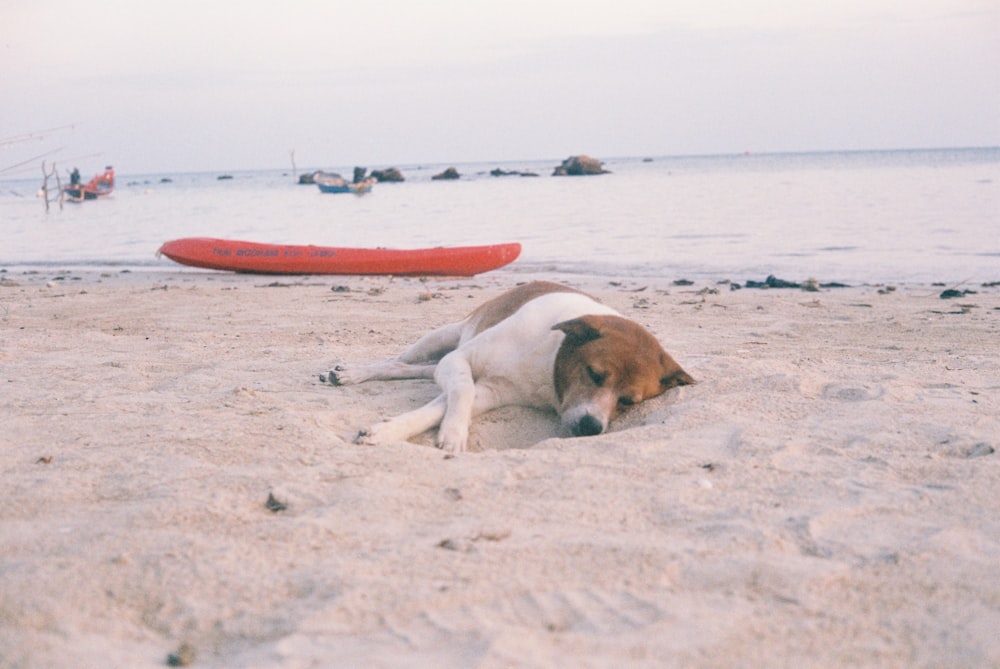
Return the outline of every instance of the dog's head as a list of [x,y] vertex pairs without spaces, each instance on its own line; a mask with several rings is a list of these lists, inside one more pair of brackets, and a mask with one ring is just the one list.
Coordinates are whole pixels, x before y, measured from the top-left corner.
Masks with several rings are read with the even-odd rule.
[[628,407],[661,394],[671,388],[696,382],[671,357],[651,334],[635,322],[619,316],[607,315],[587,315],[556,324],[552,330],[560,330],[566,334],[557,354],[554,371],[554,384],[559,403],[558,410],[564,428],[576,437],[600,434],[617,415]]

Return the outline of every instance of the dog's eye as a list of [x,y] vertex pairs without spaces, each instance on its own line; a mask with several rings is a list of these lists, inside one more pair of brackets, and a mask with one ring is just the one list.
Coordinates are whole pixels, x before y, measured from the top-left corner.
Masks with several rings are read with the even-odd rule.
[[592,367],[588,366],[586,370],[588,375],[590,379],[595,385],[599,387],[603,385],[605,381],[606,377],[606,373],[600,373],[594,370]]
[[632,397],[623,396],[618,399],[618,403],[620,407],[627,407],[632,406],[636,403]]

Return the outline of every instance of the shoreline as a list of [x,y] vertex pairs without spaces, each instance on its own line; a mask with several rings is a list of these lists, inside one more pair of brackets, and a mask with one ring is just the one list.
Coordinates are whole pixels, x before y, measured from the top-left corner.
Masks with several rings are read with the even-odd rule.
[[[198,667],[393,666],[774,666],[987,666],[1000,663],[997,563],[1000,558],[1000,383],[1000,286],[959,285],[977,292],[941,300],[942,286],[904,284],[825,289],[730,289],[705,280],[678,287],[669,280],[500,271],[464,279],[251,275],[196,271],[53,271],[0,273],[0,318],[6,424],[0,458],[8,495],[0,526],[0,666],[159,666],[189,652]],[[598,437],[559,440],[550,414],[512,407],[486,414],[473,425],[472,452],[447,459],[424,438],[383,447],[353,445],[356,429],[429,400],[437,391],[431,382],[407,381],[332,388],[318,379],[335,361],[389,358],[431,327],[459,319],[487,298],[532,277],[563,281],[588,292],[649,328],[698,383],[637,406]]]
[[[801,290],[805,292],[819,292],[806,284],[813,284],[821,290],[884,288],[911,290],[959,289],[986,290],[1000,288],[1000,272],[993,278],[951,280],[943,278],[931,280],[866,280],[850,282],[826,279],[822,276],[777,275],[765,272],[751,276],[728,275],[724,272],[699,273],[647,274],[639,272],[586,271],[576,268],[560,267],[558,263],[520,263],[481,274],[467,277],[432,276],[281,274],[246,273],[181,266],[177,264],[161,265],[89,265],[53,263],[49,265],[0,265],[0,280],[34,285],[43,280],[103,282],[115,278],[124,281],[140,282],[159,279],[165,282],[211,282],[233,280],[275,280],[289,284],[311,282],[343,283],[350,281],[405,281],[436,282],[488,280],[512,284],[536,280],[562,281],[599,288],[605,286],[612,288],[624,283],[641,284],[661,290],[688,288],[693,285],[702,288],[765,290]],[[773,279],[778,285],[765,285]]]

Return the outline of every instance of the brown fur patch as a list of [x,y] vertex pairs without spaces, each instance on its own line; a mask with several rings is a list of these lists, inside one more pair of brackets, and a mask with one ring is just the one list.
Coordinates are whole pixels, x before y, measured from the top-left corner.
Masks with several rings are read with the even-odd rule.
[[525,304],[538,297],[552,293],[571,293],[586,294],[578,290],[552,282],[540,281],[535,281],[517,287],[481,305],[469,315],[468,320],[477,334],[495,325],[513,314]]

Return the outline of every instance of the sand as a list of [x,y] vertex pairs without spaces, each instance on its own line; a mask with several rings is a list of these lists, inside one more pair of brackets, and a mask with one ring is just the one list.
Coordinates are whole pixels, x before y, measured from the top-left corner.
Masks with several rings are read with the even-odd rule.
[[352,443],[357,428],[424,403],[437,392],[430,381],[375,382],[353,387],[324,386],[318,378],[336,360],[367,361],[390,357],[429,328],[458,319],[478,303],[529,277],[505,271],[471,279],[265,277],[191,272],[0,274],[0,313],[3,427],[0,437],[0,667],[438,667],[989,667],[1000,660],[1000,287],[962,286],[977,292],[945,301],[936,287],[732,290],[726,285],[554,276],[587,290],[650,328],[699,383],[638,406],[602,436],[559,440],[553,414],[512,407],[483,416],[473,427],[471,452],[448,458],[428,438],[373,448]]

